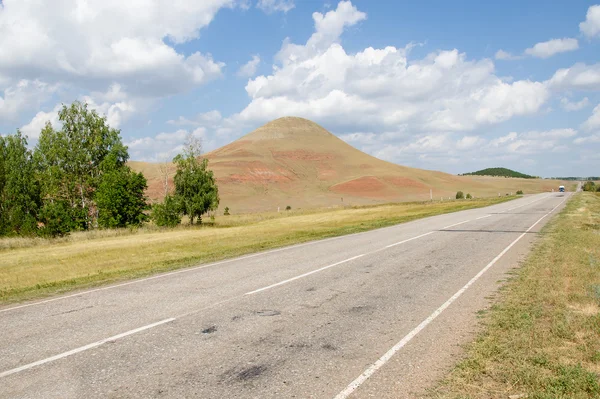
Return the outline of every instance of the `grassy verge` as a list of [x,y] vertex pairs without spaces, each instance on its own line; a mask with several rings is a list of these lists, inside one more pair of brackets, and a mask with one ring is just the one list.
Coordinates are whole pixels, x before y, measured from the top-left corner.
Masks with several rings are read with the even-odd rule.
[[296,213],[289,212],[234,216],[219,216],[208,226],[178,228],[171,230],[142,229],[135,231],[122,230],[90,232],[86,234],[76,234],[59,240],[19,239],[0,239],[0,303],[4,303],[33,298],[59,292],[137,277],[292,244],[375,229],[429,216],[492,205],[515,197],[501,197],[463,201],[453,201],[430,203],[405,203]]
[[501,299],[484,318],[484,330],[475,342],[470,345],[467,356],[431,395],[436,398],[506,398],[513,397],[545,399],[576,398],[600,398],[600,194],[582,193],[576,195],[556,218],[545,227],[543,236],[516,275],[502,290]]

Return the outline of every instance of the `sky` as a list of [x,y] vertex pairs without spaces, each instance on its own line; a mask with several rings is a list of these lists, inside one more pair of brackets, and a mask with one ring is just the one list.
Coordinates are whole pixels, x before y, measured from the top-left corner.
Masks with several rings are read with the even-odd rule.
[[58,2],[31,0],[0,0],[0,133],[7,135],[20,129],[34,146],[46,121],[59,128],[58,112],[62,105],[79,99],[106,117],[111,127],[118,128],[133,160],[164,161],[178,154],[188,133],[202,139],[205,152],[229,143],[267,122],[282,116],[299,116],[313,120],[353,146],[379,158],[407,166],[457,173],[502,166],[541,177],[600,175],[600,4],[587,1],[436,1],[208,0],[65,0]]

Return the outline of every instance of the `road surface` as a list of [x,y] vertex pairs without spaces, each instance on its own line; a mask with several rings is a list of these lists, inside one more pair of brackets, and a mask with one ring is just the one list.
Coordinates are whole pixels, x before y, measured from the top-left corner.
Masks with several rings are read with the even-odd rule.
[[476,323],[476,311],[486,306],[488,297],[498,288],[498,282],[527,252],[538,231],[563,206],[570,193],[544,193],[489,207],[442,215],[369,232],[308,243],[41,301],[0,308],[0,398],[122,398],[126,397],[275,398],[418,397],[455,362],[461,344],[471,339]]

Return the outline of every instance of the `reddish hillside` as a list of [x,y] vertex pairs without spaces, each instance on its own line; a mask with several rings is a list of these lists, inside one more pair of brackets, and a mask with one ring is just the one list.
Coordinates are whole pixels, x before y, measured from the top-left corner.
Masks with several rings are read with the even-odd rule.
[[[428,200],[431,188],[435,198],[454,196],[458,189],[476,196],[489,196],[521,189],[527,192],[548,191],[559,184],[554,181],[514,179],[503,179],[472,176],[456,176],[440,172],[404,167],[375,158],[352,147],[314,122],[296,117],[284,117],[271,122],[227,145],[205,155],[217,178],[221,199],[221,208],[228,206],[233,212],[272,210],[289,205],[296,208],[404,201]],[[158,165],[138,162],[130,162],[133,168],[144,172],[149,182],[148,194],[153,199],[162,199],[163,191]]]

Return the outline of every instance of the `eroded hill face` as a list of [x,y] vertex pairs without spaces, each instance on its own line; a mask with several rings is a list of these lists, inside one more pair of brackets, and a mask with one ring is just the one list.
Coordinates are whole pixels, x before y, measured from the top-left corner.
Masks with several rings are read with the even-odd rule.
[[[519,190],[529,192],[550,191],[556,183],[549,181],[524,181],[520,179],[499,179],[476,177],[460,177],[444,173],[404,167],[375,158],[354,148],[312,121],[295,117],[285,117],[270,122],[232,143],[206,154],[210,167],[214,172],[218,182],[222,209],[226,206],[236,212],[242,212],[284,209],[287,205],[296,208],[367,204],[386,202],[428,200],[431,188],[435,199],[453,197],[458,189],[476,196],[487,196]],[[144,172],[148,180],[149,187],[148,194],[151,199],[160,200],[165,193],[158,165],[135,162],[130,162],[133,169]]]

